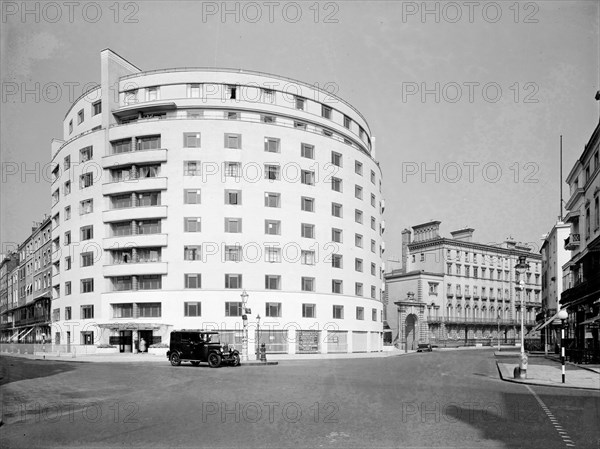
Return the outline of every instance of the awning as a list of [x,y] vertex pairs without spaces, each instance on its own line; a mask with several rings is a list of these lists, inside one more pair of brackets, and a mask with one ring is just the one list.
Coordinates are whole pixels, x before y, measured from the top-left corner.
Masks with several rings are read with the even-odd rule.
[[555,320],[558,315],[559,312],[558,312],[555,314],[550,318],[542,324],[538,325],[531,330],[533,331],[531,332],[540,330],[544,328],[548,325]]
[[135,322],[109,322],[105,323],[97,323],[96,325],[100,328],[104,328],[114,330],[157,330],[163,327],[171,327],[171,324],[161,323]]
[[28,330],[22,335],[21,335],[17,338],[20,340],[27,336],[29,333],[33,331],[34,327],[32,327]]
[[579,326],[583,325],[587,325],[600,321],[600,315],[596,315],[598,316],[593,317],[578,324]]

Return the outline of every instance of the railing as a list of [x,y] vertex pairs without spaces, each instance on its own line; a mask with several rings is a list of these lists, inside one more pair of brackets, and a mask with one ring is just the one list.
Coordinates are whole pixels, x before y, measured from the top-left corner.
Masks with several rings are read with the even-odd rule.
[[561,299],[561,303],[563,304],[571,302],[585,295],[585,294],[600,291],[600,275],[592,278],[587,279],[579,283],[573,287],[566,290],[562,292]]
[[[464,347],[472,347],[476,345],[493,347],[497,345],[498,343],[497,337],[488,338],[462,339],[459,338],[455,339],[443,339],[437,340],[431,339],[429,343],[433,346],[441,348]],[[500,345],[515,345],[515,338],[508,339],[500,338]]]
[[600,364],[600,350],[586,349],[567,349],[565,350],[565,354],[567,361],[579,364]]
[[[490,324],[497,325],[499,321],[495,318],[489,318],[467,317],[444,317],[440,319],[440,320],[446,323],[455,324]],[[501,325],[512,325],[516,324],[516,320],[512,319],[501,319],[499,323]]]

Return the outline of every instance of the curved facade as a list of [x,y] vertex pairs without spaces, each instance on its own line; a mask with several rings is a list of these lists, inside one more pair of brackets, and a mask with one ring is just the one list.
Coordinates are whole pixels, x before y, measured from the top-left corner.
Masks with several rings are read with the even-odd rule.
[[352,352],[381,350],[383,243],[381,176],[367,122],[358,111],[342,100],[306,84],[271,75],[232,70],[184,69],[143,72],[107,49],[102,52],[102,85],[75,102],[64,119],[64,140],[53,142],[54,177],[52,206],[54,247],[53,310],[54,344],[94,345],[111,342],[123,351],[135,351],[142,337],[148,343],[167,342],[171,330],[183,328],[213,328],[222,331],[222,340],[240,343],[243,311],[241,294],[245,291],[251,349],[258,338],[270,352]]

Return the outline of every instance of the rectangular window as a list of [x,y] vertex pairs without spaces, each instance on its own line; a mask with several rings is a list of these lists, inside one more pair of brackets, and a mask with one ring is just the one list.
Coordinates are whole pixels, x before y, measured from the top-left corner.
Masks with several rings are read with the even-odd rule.
[[276,120],[275,116],[269,115],[261,115],[261,122],[266,123],[275,123],[276,121]]
[[344,127],[350,129],[351,125],[351,118],[347,116],[345,114],[343,118],[344,122]]
[[81,293],[86,293],[93,292],[94,290],[94,279],[92,278],[87,278],[85,279],[81,279]]
[[329,119],[331,119],[332,113],[332,108],[328,106],[322,105],[322,117]]
[[82,189],[90,187],[93,185],[93,173],[89,172],[84,174],[80,175],[80,189]]
[[138,233],[146,235],[149,234],[157,234],[161,232],[161,220],[157,219],[158,220],[146,220],[138,222]]
[[266,165],[264,166],[265,172],[265,179],[271,180],[271,181],[280,179],[280,169],[279,165],[264,164]]
[[60,196],[59,189],[57,189],[53,192],[52,197],[52,205],[54,205],[58,203],[59,199],[59,194]]
[[184,204],[201,204],[201,190],[191,189],[185,189],[184,192]]
[[97,101],[92,104],[93,116],[100,114],[102,111],[102,104],[100,100],[98,101]]
[[314,147],[315,146],[304,143],[302,143],[301,146],[301,157],[312,159],[314,159]]
[[[65,295],[71,295],[72,291],[71,283],[72,282],[68,281],[66,282],[65,283]],[[66,307],[65,310],[65,319],[67,320],[71,319],[70,316],[70,307]],[[68,318],[67,315],[67,308],[68,310]]]
[[279,208],[280,206],[280,193],[265,192],[265,207],[272,207]]
[[94,262],[94,253],[92,252],[85,252],[80,254],[81,260],[81,267],[85,267],[92,266]]
[[81,319],[90,319],[94,318],[94,306],[92,305],[82,305],[80,311],[81,309]]
[[225,316],[232,317],[237,317],[242,316],[242,302],[225,302]]
[[65,258],[65,271],[67,271],[71,269],[71,258],[72,257],[68,256],[66,257]]
[[65,246],[71,244],[71,231],[66,231],[64,235],[64,244]]
[[361,186],[357,185],[355,185],[355,197],[358,199],[362,200],[363,198],[363,190]]
[[360,210],[356,209],[355,212],[355,222],[358,223],[363,223],[363,212]]
[[225,288],[230,289],[238,289],[242,288],[242,275],[240,274],[225,274]]
[[234,134],[226,133],[224,136],[224,144],[225,148],[232,149],[241,149],[242,138],[241,134]]
[[371,194],[371,205],[372,207],[376,207],[376,198],[374,194]]
[[316,318],[316,304],[302,304],[302,317],[305,318]]
[[87,147],[80,150],[80,161],[81,163],[89,161],[93,158],[93,149],[92,145]]
[[299,129],[307,130],[306,129],[306,123],[297,121],[294,121],[294,128]]
[[281,261],[281,250],[282,249],[271,246],[265,246],[265,262],[274,263],[280,263]]
[[242,203],[242,191],[240,190],[225,190],[225,204],[230,205],[241,205]]
[[376,221],[375,217],[371,216],[371,228],[374,230],[376,230]]
[[280,290],[281,288],[281,277],[278,275],[265,275],[265,289],[270,290]]
[[305,170],[301,170],[301,183],[307,185],[314,185],[315,176],[314,171]]
[[138,194],[138,207],[153,206],[161,205],[160,200],[160,192],[148,192],[144,193]]
[[161,135],[153,135],[151,136],[144,136],[136,138],[136,150],[138,151],[153,150],[161,148]]
[[273,90],[269,89],[261,89],[262,97],[262,101],[266,103],[271,103],[271,104],[275,102],[275,93]]
[[53,309],[52,318],[53,321],[60,321],[60,310],[58,307],[57,309]]
[[73,131],[73,120],[70,120],[69,123],[69,133],[70,135]]
[[130,139],[121,139],[123,140],[119,140],[111,142],[112,146],[112,154],[119,154],[129,152],[133,151],[132,150],[132,140]]
[[336,166],[341,167],[342,167],[342,156],[340,153],[333,151],[331,153],[331,163]]
[[343,258],[342,255],[338,254],[332,254],[331,259],[332,263],[332,267],[337,268],[343,268],[342,265]]
[[355,258],[355,271],[359,272],[363,272],[363,260],[359,258]]
[[281,235],[281,221],[277,220],[265,220],[265,234],[272,235]]
[[94,226],[90,225],[89,226],[85,226],[80,228],[80,241],[88,240],[93,238],[93,227]]
[[376,244],[375,240],[371,239],[371,252],[374,253],[376,252]]
[[184,276],[185,288],[188,289],[197,289],[201,288],[201,274],[199,273],[195,273],[193,274],[185,274]]
[[241,163],[239,162],[225,162],[224,165],[224,169],[225,177],[233,177],[237,178],[240,176],[241,172]]
[[340,178],[332,177],[331,180],[331,184],[332,190],[339,192],[342,192],[342,181]]
[[140,318],[151,317],[161,317],[161,303],[139,303],[137,304],[139,316]]
[[371,297],[372,299],[376,299],[376,288],[375,286],[371,286]]
[[314,292],[315,290],[315,278],[311,277],[302,277],[301,280],[301,290],[303,291]]
[[266,317],[281,317],[281,303],[266,302],[266,306],[265,313]]
[[332,228],[332,240],[333,242],[342,243],[342,230],[337,228]]
[[314,224],[311,224],[301,223],[301,237],[314,239],[315,234],[315,228]]
[[375,184],[376,182],[376,176],[374,171],[372,170],[371,169],[370,176],[371,183]]
[[225,118],[229,120],[236,120],[240,119],[240,113],[238,112],[230,111],[226,111],[225,114]]
[[314,265],[315,263],[315,252],[311,250],[302,250],[301,253],[301,264],[310,265]]
[[314,198],[306,197],[301,197],[301,210],[303,211],[314,212],[314,204],[315,202]]
[[201,302],[184,302],[184,316],[187,317],[200,317],[201,315]]
[[280,152],[280,139],[276,138],[269,137],[265,137],[264,142],[264,150],[265,152],[278,153]]
[[359,320],[364,320],[364,308],[362,307],[356,307],[356,319]]
[[192,261],[197,260],[201,260],[201,245],[187,245],[189,246],[184,246],[184,260]]
[[227,85],[226,87],[226,91],[227,99],[237,99],[237,85]]
[[201,98],[202,92],[202,88],[201,90],[202,85],[197,83],[192,83],[194,84],[189,84],[187,90],[187,97],[190,98]]
[[304,110],[305,104],[305,99],[300,97],[295,97],[295,108],[299,110]]
[[342,305],[333,305],[333,318],[336,319],[343,319],[344,317],[344,313],[343,315],[344,310],[344,306]]
[[138,284],[138,290],[152,290],[161,289],[162,285],[162,275],[143,275],[139,277]]
[[77,119],[77,123],[80,124],[84,122],[84,111],[82,108],[79,112],[78,110]]
[[224,219],[225,227],[224,232],[229,233],[241,233],[242,231],[242,219],[240,218],[233,218],[227,217]]
[[184,176],[200,176],[201,174],[201,161],[184,161]]
[[231,245],[233,246],[225,246],[225,261],[233,261],[238,262],[242,260],[242,250],[241,246]]
[[113,318],[129,318],[133,317],[133,304],[129,303],[130,304],[114,304],[112,305],[113,313]]
[[112,291],[129,291],[133,289],[132,278],[131,276],[124,276],[120,277],[111,277],[112,287]]
[[363,175],[363,164],[360,162],[359,161],[355,161],[355,173],[361,176]]
[[184,148],[200,148],[201,146],[201,133],[199,132],[193,132],[191,133],[184,133]]
[[361,248],[363,247],[363,236],[360,234],[355,234],[355,246]]
[[71,161],[70,156],[66,156],[64,159],[64,171],[69,170],[71,163]]

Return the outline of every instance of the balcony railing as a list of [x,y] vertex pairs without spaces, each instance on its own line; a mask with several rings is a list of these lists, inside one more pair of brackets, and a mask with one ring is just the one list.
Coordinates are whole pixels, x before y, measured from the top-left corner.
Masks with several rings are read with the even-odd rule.
[[565,250],[575,250],[579,248],[580,242],[580,234],[571,234],[569,237],[564,240],[564,246]]
[[600,292],[600,275],[592,278],[585,279],[579,283],[575,286],[564,291],[561,296],[561,303],[568,303],[595,292]]

